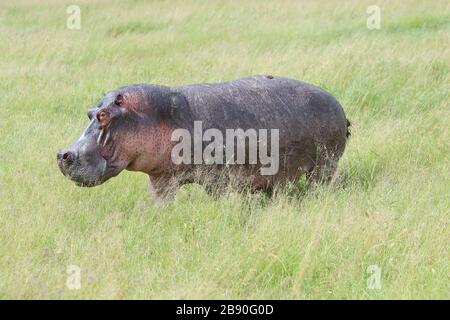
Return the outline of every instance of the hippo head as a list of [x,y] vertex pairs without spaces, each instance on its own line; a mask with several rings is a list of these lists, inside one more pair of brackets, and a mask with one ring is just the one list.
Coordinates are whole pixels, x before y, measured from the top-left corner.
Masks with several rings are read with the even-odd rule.
[[68,148],[57,153],[57,163],[62,173],[73,181],[79,186],[96,186],[117,175],[124,169],[149,173],[161,169],[170,162],[170,136],[174,126],[170,116],[171,110],[172,93],[168,87],[150,85],[131,85],[114,90],[106,94],[96,106],[88,111],[89,123],[79,139]]

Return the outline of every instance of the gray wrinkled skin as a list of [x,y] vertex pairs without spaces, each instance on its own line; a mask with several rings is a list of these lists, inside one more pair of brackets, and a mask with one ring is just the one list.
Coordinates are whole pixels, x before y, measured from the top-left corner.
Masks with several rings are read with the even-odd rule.
[[[58,154],[58,163],[63,173],[81,185],[97,185],[116,175],[123,169],[146,172],[150,178],[150,187],[156,198],[163,198],[174,193],[175,189],[185,183],[196,182],[205,186],[207,191],[215,190],[221,192],[225,185],[233,185],[237,187],[248,183],[253,190],[270,190],[276,185],[295,180],[303,172],[313,181],[327,181],[331,178],[344,151],[349,132],[349,123],[340,104],[332,95],[320,88],[304,82],[280,77],[260,75],[222,83],[189,85],[170,88],[165,86],[141,84],[122,87],[108,93],[92,112],[96,112],[106,106],[116,115],[114,122],[105,130],[111,135],[111,154],[123,153],[131,146],[135,146],[133,153],[122,155],[120,164],[114,163],[105,158],[95,142],[101,133],[98,129],[87,130],[82,137],[87,144],[82,148],[77,144],[70,149],[76,156],[77,167],[67,167],[62,159],[64,152]],[[278,173],[272,176],[260,176],[259,165],[235,165],[225,169],[220,165],[175,165],[171,162],[170,151],[174,143],[170,141],[170,132],[178,128],[192,129],[195,120],[202,121],[204,131],[210,128],[220,129],[225,137],[225,129],[279,129],[280,155]],[[111,102],[119,95],[124,95],[124,105],[120,110]],[[89,126],[99,127],[94,116]]]

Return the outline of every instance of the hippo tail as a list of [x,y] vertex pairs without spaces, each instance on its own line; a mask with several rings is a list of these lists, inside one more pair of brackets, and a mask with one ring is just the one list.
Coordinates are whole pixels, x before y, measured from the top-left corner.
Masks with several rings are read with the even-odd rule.
[[346,135],[347,139],[351,136],[350,125],[351,127],[351,123],[347,118],[346,120]]

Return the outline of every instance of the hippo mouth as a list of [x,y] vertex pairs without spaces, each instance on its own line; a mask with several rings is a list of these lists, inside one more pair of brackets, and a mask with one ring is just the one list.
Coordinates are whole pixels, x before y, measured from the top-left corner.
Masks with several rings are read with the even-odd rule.
[[74,161],[72,165],[69,168],[62,159],[58,156],[57,160],[59,169],[64,176],[75,183],[79,187],[94,187],[100,185],[104,183],[111,178],[114,177],[120,173],[120,168],[116,166],[110,164],[103,158],[95,167],[83,165],[80,161]]
[[60,170],[63,175],[74,182],[77,186],[84,187],[93,187],[101,184],[107,180],[107,176],[108,166],[107,161],[104,159],[98,163],[95,167],[91,166],[83,165],[78,157],[74,159],[70,159],[69,157],[75,157],[71,155],[63,154],[59,153],[57,156],[57,162]]

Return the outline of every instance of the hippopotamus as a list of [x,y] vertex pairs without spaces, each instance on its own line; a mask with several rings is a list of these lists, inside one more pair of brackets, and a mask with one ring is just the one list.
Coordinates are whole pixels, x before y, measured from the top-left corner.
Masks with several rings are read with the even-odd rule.
[[[173,87],[154,84],[135,84],[124,86],[106,93],[100,101],[87,112],[89,124],[79,138],[68,148],[57,153],[57,162],[61,172],[79,186],[90,187],[100,185],[124,170],[139,171],[148,175],[150,188],[156,200],[160,201],[175,193],[177,188],[187,183],[200,183],[212,195],[222,194],[226,187],[239,188],[245,185],[253,191],[271,191],[274,187],[295,181],[301,174],[306,174],[308,181],[317,182],[330,181],[336,171],[337,163],[344,151],[349,134],[350,123],[345,116],[343,108],[333,95],[316,86],[302,81],[271,75],[257,75],[226,82],[185,85]],[[185,134],[194,136],[193,144]],[[202,158],[208,148],[210,157]],[[179,148],[183,141],[185,149]],[[228,134],[234,130],[235,135]]]

